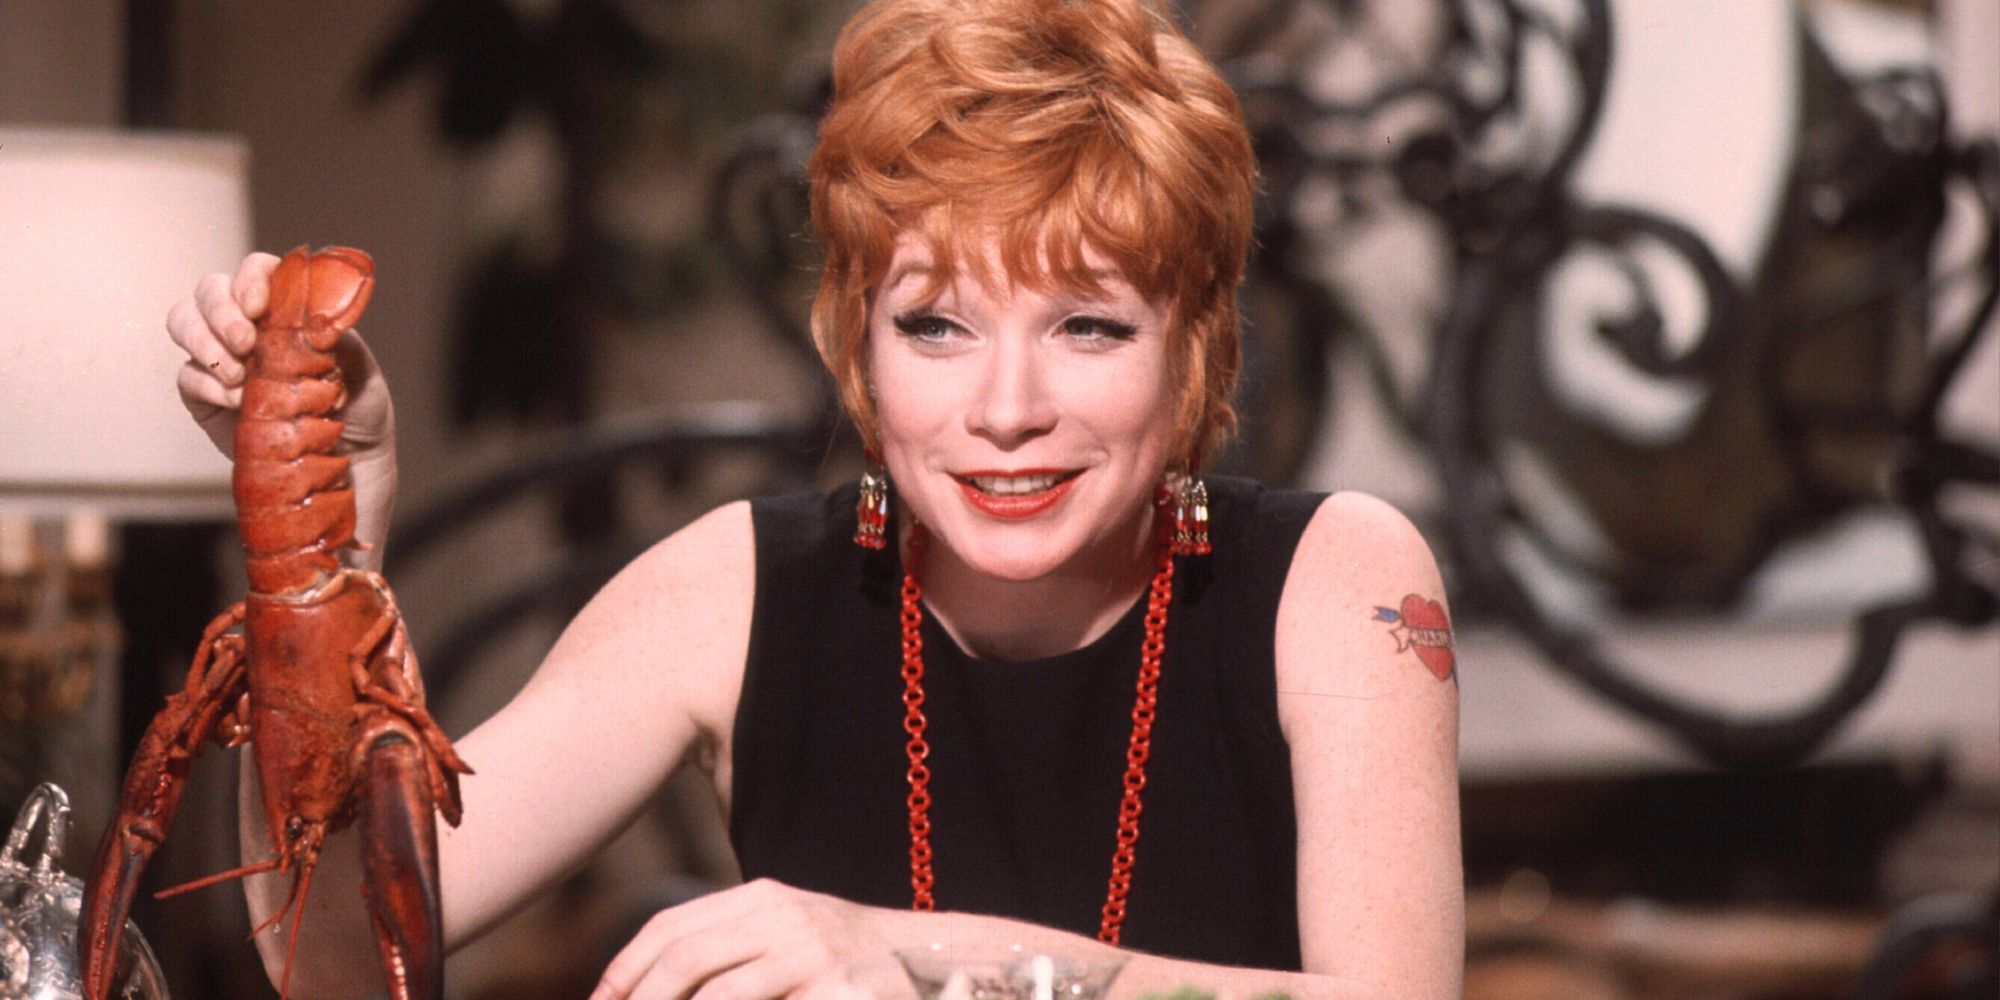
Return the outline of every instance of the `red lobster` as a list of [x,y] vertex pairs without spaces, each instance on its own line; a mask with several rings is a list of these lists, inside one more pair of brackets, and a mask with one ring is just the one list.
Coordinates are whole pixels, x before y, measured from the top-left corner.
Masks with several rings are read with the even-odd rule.
[[340,550],[354,546],[356,511],[347,458],[337,453],[345,391],[332,348],[363,312],[373,290],[373,263],[357,249],[289,252],[271,276],[270,305],[250,355],[235,442],[233,489],[247,564],[250,593],[206,627],[183,691],[170,697],[139,743],[126,777],[117,814],[101,841],[82,906],[80,941],[86,996],[104,1000],[112,984],[117,946],[144,866],[165,838],[194,757],[210,740],[225,746],[252,744],[274,858],[165,891],[167,895],[258,872],[291,871],[294,881],[288,900],[264,927],[295,913],[281,993],[286,992],[302,907],[326,836],[358,821],[363,844],[365,895],[392,998],[440,998],[443,960],[434,809],[455,826],[461,814],[457,775],[471,773],[425,707],[419,674],[395,600],[381,575],[343,567]]

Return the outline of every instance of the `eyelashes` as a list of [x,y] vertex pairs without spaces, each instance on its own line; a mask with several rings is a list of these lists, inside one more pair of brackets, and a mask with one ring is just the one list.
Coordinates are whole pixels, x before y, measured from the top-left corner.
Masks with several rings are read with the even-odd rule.
[[1081,315],[1068,318],[1063,325],[1067,332],[1077,335],[1094,336],[1121,341],[1133,339],[1138,333],[1136,325],[1100,316]]
[[[1062,322],[1062,329],[1066,334],[1085,339],[1115,341],[1127,341],[1137,336],[1137,325],[1107,317],[1087,314],[1068,317]],[[903,335],[923,340],[938,341],[963,330],[958,324],[931,311],[920,309],[892,316],[892,324]]]
[[892,320],[895,327],[904,335],[922,339],[935,340],[940,339],[957,329],[957,325],[932,312],[921,310],[895,315]]

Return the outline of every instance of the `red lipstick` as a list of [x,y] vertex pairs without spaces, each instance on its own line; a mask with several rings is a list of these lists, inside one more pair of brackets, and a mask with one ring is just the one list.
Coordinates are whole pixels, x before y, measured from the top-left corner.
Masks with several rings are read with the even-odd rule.
[[[981,513],[1001,520],[1021,520],[1034,517],[1051,508],[1066,495],[1080,473],[1062,469],[1031,469],[1027,470],[991,471],[983,470],[957,474],[954,477],[970,505]],[[984,492],[973,483],[973,478],[1010,478],[1034,475],[1053,475],[1062,477],[1047,489],[1034,493],[1000,496]]]

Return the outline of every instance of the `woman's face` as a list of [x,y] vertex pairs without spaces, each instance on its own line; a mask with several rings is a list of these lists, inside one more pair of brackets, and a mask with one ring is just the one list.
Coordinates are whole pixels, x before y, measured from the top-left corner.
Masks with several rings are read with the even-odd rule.
[[[1068,566],[1085,565],[1093,552],[1129,553],[1151,527],[1151,501],[1167,462],[1177,393],[1170,377],[1167,309],[1140,296],[1100,255],[1086,251],[1088,265],[1103,272],[1102,295],[1043,294],[1021,286],[988,288],[966,266],[933,298],[923,297],[932,258],[923,240],[907,233],[901,240],[870,313],[868,372],[878,414],[882,452],[898,495],[951,553],[976,572],[1006,580],[1036,580]],[[990,240],[983,247],[995,275],[1004,275]]]

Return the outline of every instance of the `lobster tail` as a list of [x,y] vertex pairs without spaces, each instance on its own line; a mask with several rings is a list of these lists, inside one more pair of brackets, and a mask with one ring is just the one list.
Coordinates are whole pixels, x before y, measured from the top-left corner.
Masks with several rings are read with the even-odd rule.
[[305,325],[316,346],[323,350],[330,350],[343,332],[353,327],[369,303],[374,287],[372,259],[362,251],[341,247],[325,248],[311,257],[308,266],[310,276],[306,306],[310,321]]
[[357,249],[333,246],[314,252],[302,245],[287,253],[271,277],[271,296],[263,326],[289,330],[311,330],[326,340],[318,349],[328,351],[341,333],[353,327],[371,299],[374,285],[372,257]]
[[271,278],[270,304],[258,327],[258,344],[248,363],[248,376],[236,435],[234,485],[242,538],[249,560],[253,591],[268,594],[300,594],[321,585],[338,569],[338,550],[353,544],[354,508],[347,458],[338,453],[340,426],[337,414],[346,394],[332,348],[360,316],[371,298],[374,285],[372,260],[358,249],[330,248],[314,252],[300,246],[283,257]]
[[259,337],[261,342],[264,332],[273,329],[295,329],[305,326],[309,283],[308,273],[309,249],[303,245],[293,249],[284,256],[270,278],[270,296],[265,315],[259,323]]

